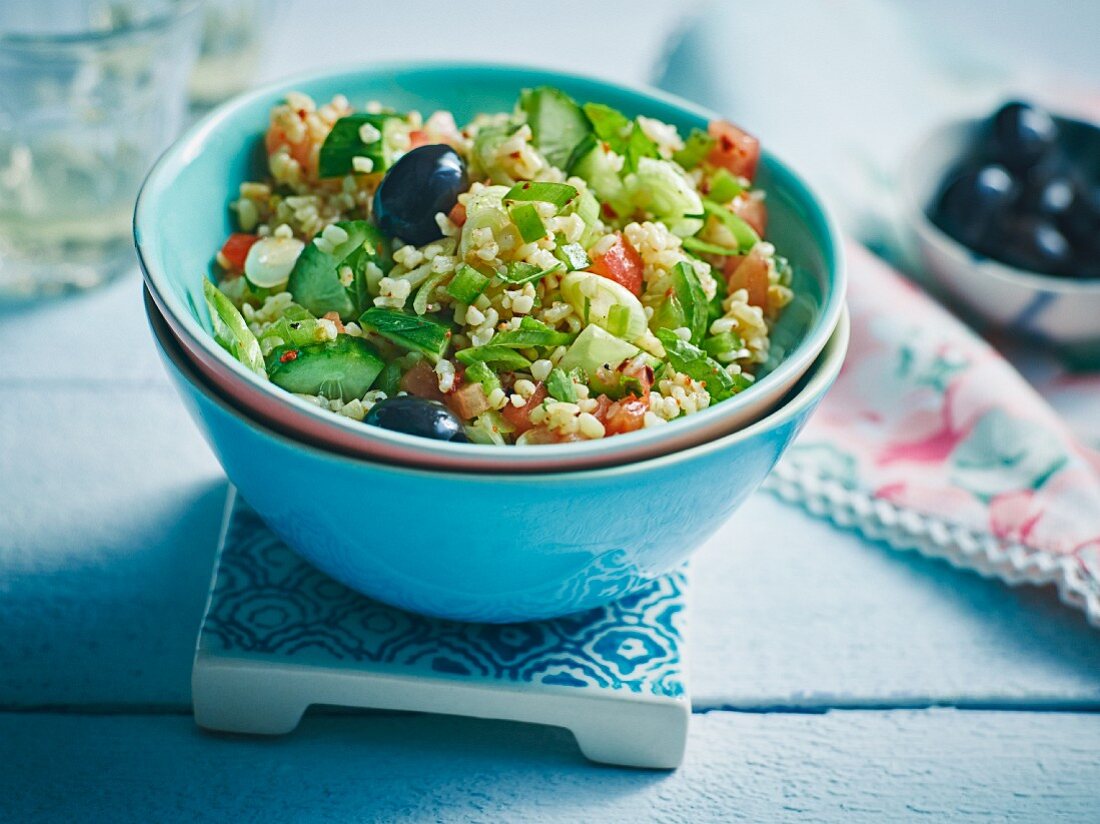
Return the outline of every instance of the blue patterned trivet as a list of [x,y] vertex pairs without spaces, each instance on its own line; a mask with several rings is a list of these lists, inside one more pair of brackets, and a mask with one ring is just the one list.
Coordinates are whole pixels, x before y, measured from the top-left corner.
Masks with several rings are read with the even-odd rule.
[[684,573],[674,573],[609,606],[549,621],[505,625],[460,623],[408,613],[353,592],[306,563],[271,533],[255,513],[231,489],[222,542],[193,668],[193,698],[197,722],[203,727],[225,731],[276,734],[293,731],[307,706],[317,704],[419,711],[533,722],[570,728],[585,755],[596,761],[644,767],[676,767],[682,759],[690,711],[683,663]]

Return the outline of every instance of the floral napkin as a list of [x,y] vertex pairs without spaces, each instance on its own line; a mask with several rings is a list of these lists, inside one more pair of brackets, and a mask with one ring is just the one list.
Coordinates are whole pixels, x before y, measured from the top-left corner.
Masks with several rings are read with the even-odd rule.
[[[899,548],[914,549],[1010,582],[1055,583],[1063,600],[1086,611],[1089,621],[1100,628],[1100,454],[1083,444],[1031,383],[992,347],[924,293],[860,245],[848,244],[852,333],[849,356],[835,386],[767,485],[781,496]],[[1048,376],[1051,386],[1063,382],[1074,392],[1081,389],[1063,376]]]

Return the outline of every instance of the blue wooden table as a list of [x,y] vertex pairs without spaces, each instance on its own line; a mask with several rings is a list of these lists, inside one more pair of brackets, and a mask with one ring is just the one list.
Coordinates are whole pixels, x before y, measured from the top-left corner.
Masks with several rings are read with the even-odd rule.
[[[137,273],[96,293],[0,315],[0,820],[308,820],[782,820],[1099,820],[1100,816],[1100,643],[1081,615],[1060,605],[1051,590],[1012,588],[916,556],[895,554],[760,493],[696,557],[690,632],[694,713],[686,764],[673,774],[597,767],[583,760],[569,734],[553,729],[425,715],[316,713],[289,737],[267,741],[199,732],[189,715],[189,671],[195,636],[207,589],[227,482],[161,372],[142,316]],[[634,4],[612,3],[595,10],[577,1],[544,22],[548,47],[532,53],[531,38],[505,34],[530,21],[530,15],[500,3],[475,27],[439,17],[422,2],[405,2],[401,10],[370,16],[378,37],[347,27],[322,35],[321,24],[337,13],[332,3],[290,8],[279,43],[334,41],[316,59],[424,55],[426,41],[443,57],[495,56],[569,66],[624,80],[645,79],[677,17],[674,6],[656,5],[632,25],[634,48],[607,53],[602,40]],[[306,66],[306,56],[288,51],[267,70],[278,75]],[[423,21],[420,44],[403,40],[410,17]],[[574,23],[585,14],[592,28],[578,32]]]

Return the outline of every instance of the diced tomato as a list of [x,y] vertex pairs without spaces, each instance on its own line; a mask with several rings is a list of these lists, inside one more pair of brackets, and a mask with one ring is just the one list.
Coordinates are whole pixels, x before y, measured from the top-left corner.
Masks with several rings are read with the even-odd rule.
[[425,361],[420,361],[404,374],[399,384],[400,389],[414,396],[430,400],[445,401],[447,397],[439,390],[438,377],[433,368]]
[[764,200],[752,197],[741,196],[733,202],[733,212],[744,220],[762,237],[765,235],[768,217],[767,210]]
[[769,269],[767,259],[757,246],[746,256],[733,256],[726,259],[725,267],[729,292],[741,289],[748,290],[748,303],[766,310],[769,285]]
[[448,216],[451,221],[454,225],[459,227],[463,226],[467,218],[466,207],[461,203],[456,202],[452,208]]
[[457,416],[463,420],[471,420],[491,408],[482,384],[475,382],[458,387],[446,396],[446,403]]
[[[285,131],[281,126],[272,123],[265,135],[265,146],[268,156],[274,155],[281,147],[286,147],[291,157],[296,160],[307,175],[311,175],[315,171],[314,164],[314,146],[307,135],[297,142],[291,141]],[[308,113],[304,111],[300,111],[298,116],[304,121]]]
[[536,385],[536,389],[523,407],[515,407],[510,402],[502,409],[501,414],[505,421],[514,428],[517,436],[534,427],[530,419],[530,415],[546,398],[548,394],[544,384],[540,382]]
[[606,412],[605,429],[605,435],[610,436],[635,431],[642,428],[644,424],[644,417],[649,408],[649,404],[632,394],[612,404]]
[[637,295],[641,295],[643,280],[643,264],[639,254],[625,237],[620,233],[612,246],[605,253],[596,256],[590,268],[593,272],[618,283]]
[[430,139],[425,131],[417,129],[409,132],[409,150],[421,147],[430,143]]
[[249,251],[259,238],[255,234],[241,233],[232,233],[221,248],[221,254],[229,266],[229,270],[233,272],[243,272],[246,259]]
[[606,423],[607,413],[612,404],[611,399],[605,394],[601,394],[596,397],[597,404],[597,408],[591,412],[601,423]]
[[706,159],[712,165],[725,168],[735,175],[747,178],[751,181],[755,175],[760,153],[759,141],[755,137],[729,122],[722,120],[713,120],[708,125],[708,133],[717,141]]
[[346,330],[338,313],[334,311],[331,311],[326,313],[321,317],[332,322],[335,326],[338,333],[343,334]]

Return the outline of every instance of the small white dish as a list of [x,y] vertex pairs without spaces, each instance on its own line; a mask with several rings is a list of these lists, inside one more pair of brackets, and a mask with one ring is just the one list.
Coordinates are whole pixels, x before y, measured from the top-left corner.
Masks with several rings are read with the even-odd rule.
[[930,220],[926,210],[948,171],[958,162],[982,120],[968,119],[948,122],[931,131],[904,160],[899,178],[904,227],[927,274],[950,298],[996,327],[1047,343],[1084,362],[1100,363],[1100,279],[1077,279],[1044,275],[1019,269],[981,255],[948,236]]

